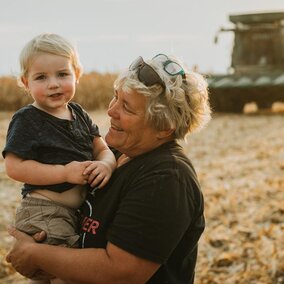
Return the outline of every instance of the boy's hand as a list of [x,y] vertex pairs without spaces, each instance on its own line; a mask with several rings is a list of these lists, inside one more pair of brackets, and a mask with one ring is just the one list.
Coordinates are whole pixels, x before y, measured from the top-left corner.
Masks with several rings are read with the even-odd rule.
[[67,182],[74,184],[87,184],[89,179],[88,174],[83,172],[86,172],[86,168],[92,164],[94,162],[90,161],[79,162],[77,161],[73,161],[63,166],[65,167],[65,171],[66,181]]
[[110,166],[106,163],[102,161],[94,161],[89,165],[87,166],[83,174],[83,175],[88,176],[88,182],[92,188],[93,187],[97,186],[101,188],[106,185],[106,184],[109,180],[112,174],[112,170]]

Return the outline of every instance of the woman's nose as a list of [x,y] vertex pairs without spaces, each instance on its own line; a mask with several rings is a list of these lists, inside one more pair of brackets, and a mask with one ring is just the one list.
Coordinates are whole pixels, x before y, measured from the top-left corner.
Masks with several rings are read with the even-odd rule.
[[113,118],[118,116],[118,111],[117,102],[114,101],[114,98],[110,103],[108,108],[107,113],[110,117],[114,117]]

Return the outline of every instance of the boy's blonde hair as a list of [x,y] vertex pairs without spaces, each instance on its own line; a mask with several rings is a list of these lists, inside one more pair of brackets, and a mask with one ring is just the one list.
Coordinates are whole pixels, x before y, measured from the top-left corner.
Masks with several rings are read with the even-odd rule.
[[50,33],[44,33],[35,37],[26,44],[22,50],[20,54],[19,60],[20,64],[20,71],[19,82],[21,83],[28,75],[29,69],[33,61],[36,56],[42,53],[46,53],[65,57],[69,59],[74,69],[75,74],[77,81],[82,74],[82,67],[79,58],[78,54],[74,46],[67,40],[61,36],[56,34]]

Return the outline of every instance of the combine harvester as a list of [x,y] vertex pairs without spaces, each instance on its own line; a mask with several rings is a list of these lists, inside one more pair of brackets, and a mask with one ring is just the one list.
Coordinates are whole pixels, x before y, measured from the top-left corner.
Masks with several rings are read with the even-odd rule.
[[[274,12],[272,13],[263,13],[232,15],[229,16],[229,20],[234,24],[234,28],[221,28],[218,32],[234,32],[234,46],[232,51],[231,70],[228,74],[212,75],[208,76],[210,99],[213,111],[218,112],[223,112],[242,113],[246,103],[255,103],[259,109],[271,109],[273,103],[278,102],[284,102],[284,12]],[[219,39],[216,35],[215,42]]]

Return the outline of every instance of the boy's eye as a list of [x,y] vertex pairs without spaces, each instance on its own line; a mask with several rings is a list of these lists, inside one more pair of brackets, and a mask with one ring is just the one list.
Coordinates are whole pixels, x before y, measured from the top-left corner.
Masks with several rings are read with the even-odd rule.
[[44,75],[40,75],[36,77],[35,76],[35,80],[42,80],[46,78],[46,76]]
[[70,75],[66,72],[61,72],[57,75],[60,77],[64,77]]

